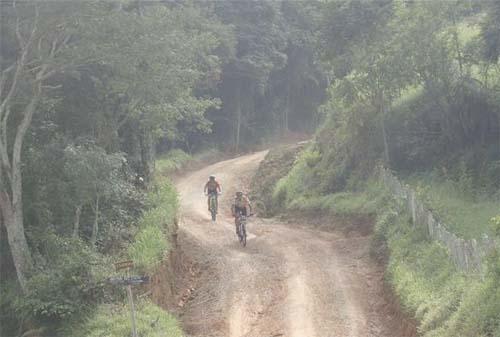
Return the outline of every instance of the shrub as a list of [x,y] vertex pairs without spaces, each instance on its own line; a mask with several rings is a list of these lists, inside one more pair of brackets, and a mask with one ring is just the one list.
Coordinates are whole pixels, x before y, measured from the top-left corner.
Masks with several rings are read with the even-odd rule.
[[80,314],[99,302],[104,298],[105,281],[109,267],[109,263],[105,258],[79,239],[65,238],[49,232],[40,238],[38,250],[44,250],[43,260],[39,255],[39,268],[27,282],[28,295],[17,299],[15,306],[16,310],[27,317],[33,317],[40,320],[57,320]]

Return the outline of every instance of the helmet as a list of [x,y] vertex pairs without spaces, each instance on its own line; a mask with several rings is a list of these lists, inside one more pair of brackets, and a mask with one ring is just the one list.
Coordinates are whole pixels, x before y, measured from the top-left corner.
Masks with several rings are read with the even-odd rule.
[[215,175],[210,175],[209,178],[210,180],[214,180],[215,179]]
[[241,191],[237,191],[236,194],[237,197],[241,197],[243,194],[243,192]]

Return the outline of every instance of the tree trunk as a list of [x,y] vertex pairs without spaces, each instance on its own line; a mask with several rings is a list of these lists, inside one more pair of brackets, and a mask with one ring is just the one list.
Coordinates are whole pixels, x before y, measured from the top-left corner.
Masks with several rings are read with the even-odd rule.
[[76,238],[79,236],[80,218],[82,209],[82,205],[78,205],[76,208],[75,212],[75,216],[73,232],[73,237]]
[[95,214],[94,222],[92,231],[91,240],[91,245],[94,247],[97,241],[98,230],[99,214],[99,196],[97,196],[96,199],[95,206],[94,210]]
[[[12,149],[12,159],[10,164],[8,155],[4,156],[1,163],[4,167],[5,171],[9,171],[9,178],[11,195],[6,191],[0,191],[0,208],[5,226],[7,230],[8,241],[17,275],[22,291],[26,293],[26,281],[29,274],[33,267],[32,259],[29,247],[26,238],[24,228],[22,186],[21,155],[24,138],[32,120],[32,118],[41,95],[41,82],[38,82],[35,86],[33,95],[29,103],[24,110],[22,119],[17,128]],[[6,153],[6,148],[7,144],[0,143],[3,152]],[[5,134],[8,130],[1,130]]]
[[242,111],[241,110],[240,90],[239,86],[237,90],[236,101],[236,111],[235,132],[235,150],[238,151],[239,149],[240,142],[241,124]]
[[382,127],[382,132],[384,148],[384,158],[385,164],[387,168],[390,168],[390,157],[388,139],[386,129],[385,120],[385,116],[386,118],[385,111],[382,115],[382,123],[381,121]]
[[284,115],[283,126],[283,134],[287,133],[289,129],[289,117],[290,111],[291,91],[291,79],[289,73],[287,76],[287,85],[285,103]]
[[151,179],[154,172],[155,154],[155,146],[153,136],[151,130],[145,129],[140,131],[140,137],[139,135],[140,140],[141,150],[141,159],[142,173],[143,177],[147,182]]
[[380,102],[379,103],[379,107],[381,115],[381,128],[383,141],[384,151],[384,162],[386,167],[390,169],[390,156],[388,139],[386,127],[386,123],[385,119],[386,119],[387,110],[388,110],[385,104],[384,95],[382,91],[379,95]]
[[22,209],[19,215],[19,210],[14,207],[7,192],[2,191],[0,194],[0,211],[7,233],[8,241],[14,265],[15,266],[19,283],[23,292],[26,293],[26,279],[33,267],[32,259],[25,235],[22,220]]

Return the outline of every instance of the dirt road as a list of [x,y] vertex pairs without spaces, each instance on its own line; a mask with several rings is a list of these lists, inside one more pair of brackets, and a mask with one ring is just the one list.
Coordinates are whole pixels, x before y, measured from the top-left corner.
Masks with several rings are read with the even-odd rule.
[[[181,195],[182,215],[180,224],[179,243],[200,271],[191,300],[185,304],[182,318],[185,329],[190,336],[203,337],[365,337],[406,337],[411,336],[384,294],[382,269],[371,260],[368,253],[370,236],[361,234],[345,235],[336,231],[323,231],[301,224],[283,224],[276,220],[250,219],[248,226],[249,238],[247,247],[243,248],[238,244],[233,223],[229,213],[230,200],[236,188],[244,189],[259,163],[266,156],[264,151],[215,164],[185,176],[176,184]],[[220,201],[220,214],[217,223],[211,223],[202,189],[209,174],[215,174],[223,184],[223,194]]]

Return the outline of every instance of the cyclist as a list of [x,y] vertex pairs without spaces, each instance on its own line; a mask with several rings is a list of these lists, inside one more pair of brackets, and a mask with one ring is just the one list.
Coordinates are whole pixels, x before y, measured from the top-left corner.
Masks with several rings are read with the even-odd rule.
[[235,198],[231,207],[232,215],[235,219],[236,233],[238,236],[238,229],[239,225],[238,220],[239,219],[238,214],[240,213],[245,216],[250,215],[252,210],[250,201],[247,196],[242,193],[244,192],[239,191],[235,193]]
[[216,211],[218,208],[218,194],[222,193],[221,187],[219,183],[217,181],[214,175],[210,175],[208,181],[205,185],[204,190],[205,194],[209,197],[207,199],[208,209],[209,213],[210,211],[210,197],[213,193],[215,195],[216,205]]

